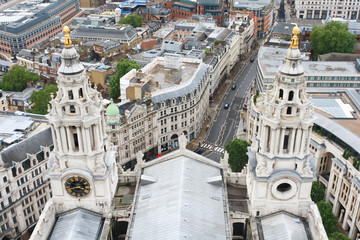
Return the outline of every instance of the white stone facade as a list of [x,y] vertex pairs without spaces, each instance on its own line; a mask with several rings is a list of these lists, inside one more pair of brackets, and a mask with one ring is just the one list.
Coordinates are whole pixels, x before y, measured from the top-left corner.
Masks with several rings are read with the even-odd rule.
[[240,54],[243,55],[247,54],[251,49],[252,44],[254,40],[253,35],[254,37],[254,19],[250,17],[250,14],[247,14],[237,13],[230,21],[228,28],[233,30],[237,32],[239,32],[240,40],[239,45],[240,43]]
[[295,0],[296,17],[302,19],[325,19],[328,17],[333,17],[346,19],[351,20],[357,20],[359,17],[360,3],[356,1],[348,0],[338,0],[340,1],[332,0],[321,1],[303,0]]
[[[179,72],[184,71],[185,66],[193,66],[194,70],[187,78],[182,80],[179,84],[161,89],[151,92],[151,97],[143,96],[136,97],[137,101],[144,102],[151,102],[151,104],[137,104],[136,106],[126,110],[121,116],[107,118],[108,123],[107,130],[111,135],[114,143],[119,143],[118,154],[120,164],[124,164],[134,159],[138,151],[145,153],[151,149],[158,148],[152,152],[158,154],[178,148],[178,138],[182,133],[190,140],[194,140],[199,134],[202,126],[208,115],[210,80],[208,66],[197,59],[182,59],[182,64],[189,64],[179,68]],[[163,64],[166,58],[159,57],[149,64],[137,72],[134,69],[120,79],[121,95],[129,97],[127,88],[135,85],[134,80],[139,75],[144,77],[139,80],[145,82],[149,79],[153,79],[150,72]],[[108,124],[111,122],[116,122],[116,118],[123,119],[119,124]],[[120,109],[130,101],[126,99],[120,105]]]
[[330,202],[333,207],[333,212],[339,219],[340,226],[347,234],[350,239],[357,240],[359,236],[360,230],[360,174],[350,162],[343,157],[343,149],[341,149],[331,141],[317,134],[313,133],[311,137],[312,139],[311,152],[313,153],[316,160],[318,172],[318,179],[326,187],[326,201]]
[[[129,110],[125,110],[125,114],[121,115],[109,116],[106,117],[106,130],[109,135],[111,140],[118,148],[118,161],[122,166],[135,158],[137,153],[140,151],[146,154],[146,152],[151,151],[151,158],[157,155],[158,151],[158,134],[157,115],[152,104],[147,107],[146,103],[132,106]],[[156,147],[156,151],[152,150]]]
[[255,101],[251,101],[251,109],[247,128],[252,143],[249,154],[249,163],[247,181],[252,215],[261,216],[282,210],[304,217],[308,214],[308,210],[311,203],[310,193],[312,182],[315,178],[313,166],[313,158],[309,151],[310,135],[314,119],[312,106],[305,93],[305,78],[296,39],[294,39],[282,65],[275,79],[274,88],[261,94]]
[[79,61],[79,57],[76,51],[72,46],[68,35],[69,29],[65,26],[65,47],[62,52],[62,62],[59,69],[57,81],[58,87],[57,97],[51,100],[52,107],[47,116],[50,123],[54,145],[54,149],[49,161],[49,175],[53,196],[51,200],[46,203],[46,210],[42,214],[31,237],[33,240],[47,239],[53,227],[56,215],[78,208],[83,208],[102,215],[106,219],[99,238],[104,239],[108,236],[111,215],[112,203],[118,181],[118,170],[115,160],[115,152],[106,135],[104,112],[106,101],[102,99],[101,95],[97,90],[90,87],[83,66]]
[[[0,192],[0,238],[7,237],[10,239],[21,239],[21,236],[27,233],[28,229],[33,227],[39,218],[42,211],[46,203],[52,196],[50,184],[46,176],[48,172],[48,158],[52,149],[49,147],[42,147],[42,150],[37,153],[27,155],[27,158],[20,162],[16,162],[10,167],[4,167],[0,154],[0,183],[1,187]],[[25,141],[31,141],[31,137],[29,139]]]

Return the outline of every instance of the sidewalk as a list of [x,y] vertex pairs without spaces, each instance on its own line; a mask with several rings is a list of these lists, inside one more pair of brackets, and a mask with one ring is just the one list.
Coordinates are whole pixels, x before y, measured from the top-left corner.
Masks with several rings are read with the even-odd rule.
[[[256,47],[247,54],[244,60],[238,62],[233,68],[230,73],[230,77],[229,78],[225,80],[224,84],[222,85],[214,99],[214,102],[209,104],[208,115],[208,117],[204,123],[201,129],[199,136],[194,140],[188,144],[187,148],[191,150],[193,150],[200,146],[200,145],[204,140],[206,136],[207,132],[207,127],[209,132],[215,118],[216,117],[219,106],[222,104],[224,97],[229,90],[230,87],[235,79],[238,75],[242,71],[246,64],[249,60],[255,53],[258,49],[259,47],[260,46]],[[239,123],[242,124],[242,122]]]

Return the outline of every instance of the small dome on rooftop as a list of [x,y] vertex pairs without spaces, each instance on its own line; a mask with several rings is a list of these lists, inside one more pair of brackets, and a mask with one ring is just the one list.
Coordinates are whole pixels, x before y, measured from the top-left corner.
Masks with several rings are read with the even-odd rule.
[[115,116],[119,114],[119,110],[116,104],[115,105],[113,101],[111,98],[111,102],[108,106],[106,110],[106,115],[109,116]]

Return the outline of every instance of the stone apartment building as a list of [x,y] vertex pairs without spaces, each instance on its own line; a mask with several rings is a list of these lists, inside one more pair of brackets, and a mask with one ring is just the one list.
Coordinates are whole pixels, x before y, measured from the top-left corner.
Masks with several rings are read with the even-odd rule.
[[[207,117],[208,112],[210,80],[209,75],[209,66],[198,59],[178,58],[170,55],[163,57],[159,57],[154,60],[143,68],[137,71],[133,69],[127,74],[120,79],[121,97],[122,101],[119,105],[119,114],[114,105],[110,104],[108,108],[113,109],[108,111],[107,121],[112,124],[107,124],[107,131],[112,137],[112,142],[118,143],[119,163],[124,164],[135,158],[135,154],[139,151],[143,151],[148,160],[159,154],[178,148],[178,138],[182,133],[191,140],[195,139],[199,134],[202,126]],[[137,100],[139,103],[130,103]]]
[[242,57],[248,53],[251,49],[252,45],[254,41],[254,19],[250,17],[250,14],[245,14],[237,13],[230,20],[228,28],[235,31],[239,33],[240,37],[240,57]]
[[[18,143],[12,144],[0,152],[0,183],[1,187],[0,192],[0,239],[21,239],[29,237],[46,203],[51,197],[51,190],[49,182],[46,176],[48,169],[48,159],[53,147],[50,128],[44,130],[27,131],[27,135],[32,135]],[[10,123],[2,118],[2,124],[0,124],[1,132],[3,132],[4,128],[8,129],[12,127],[4,126],[5,122]],[[32,129],[37,125],[32,120]],[[24,125],[24,121],[19,119],[19,123]],[[12,126],[14,125],[14,121],[12,121]]]
[[327,0],[322,2],[318,1],[302,0],[295,0],[295,4],[296,18],[303,19],[325,19],[329,17],[333,17],[351,20],[355,20],[359,19],[360,2],[349,0],[345,0],[337,1]]

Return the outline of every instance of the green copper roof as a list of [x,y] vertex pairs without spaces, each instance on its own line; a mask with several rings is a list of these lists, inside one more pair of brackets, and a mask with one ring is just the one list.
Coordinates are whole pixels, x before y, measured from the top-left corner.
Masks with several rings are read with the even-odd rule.
[[106,115],[109,116],[115,116],[119,114],[119,110],[117,106],[113,103],[113,100],[111,100],[111,102],[108,106],[106,110]]

